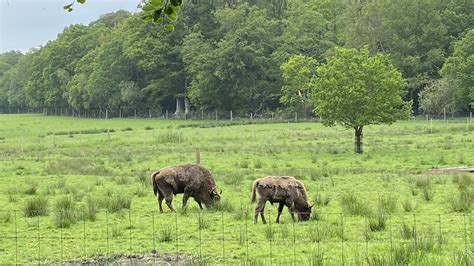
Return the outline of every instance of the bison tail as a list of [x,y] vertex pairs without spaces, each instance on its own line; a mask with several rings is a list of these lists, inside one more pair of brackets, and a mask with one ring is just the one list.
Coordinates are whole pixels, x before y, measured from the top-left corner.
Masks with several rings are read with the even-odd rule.
[[254,203],[255,203],[256,199],[256,188],[259,182],[259,180],[256,180],[253,184],[252,189],[252,193],[251,202]]
[[156,171],[151,174],[151,182],[153,187],[153,191],[155,195],[156,196],[158,192],[158,188],[155,178],[155,176],[159,174],[160,172],[161,171]]

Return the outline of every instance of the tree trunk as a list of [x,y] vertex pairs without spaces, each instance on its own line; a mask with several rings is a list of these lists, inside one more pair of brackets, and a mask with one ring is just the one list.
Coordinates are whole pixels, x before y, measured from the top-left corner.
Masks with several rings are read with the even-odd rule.
[[181,98],[182,97],[178,96],[176,98],[176,110],[174,114],[177,117],[181,117],[182,113],[184,112],[183,109]]
[[184,97],[184,101],[185,115],[189,114],[190,112],[190,103],[187,97]]
[[360,127],[355,127],[355,153],[362,154],[363,152],[363,126],[358,126]]

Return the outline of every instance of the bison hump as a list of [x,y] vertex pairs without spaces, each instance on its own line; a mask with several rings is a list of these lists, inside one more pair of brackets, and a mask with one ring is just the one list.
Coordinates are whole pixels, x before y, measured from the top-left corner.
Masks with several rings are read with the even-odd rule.
[[301,183],[297,181],[294,177],[288,176],[268,176],[259,180],[259,185],[265,187],[273,187],[288,188],[292,187],[297,188],[301,187]]

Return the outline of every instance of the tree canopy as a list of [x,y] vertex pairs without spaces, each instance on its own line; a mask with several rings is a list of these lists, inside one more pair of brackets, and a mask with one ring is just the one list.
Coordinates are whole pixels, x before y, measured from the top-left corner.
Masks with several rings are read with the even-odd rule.
[[455,98],[458,106],[465,109],[469,107],[474,108],[474,29],[471,29],[463,38],[455,43],[454,54],[446,60],[446,64],[443,67],[441,74],[447,79],[452,81],[459,82],[458,88],[455,92]]
[[411,110],[411,102],[406,102],[401,98],[406,86],[401,74],[389,61],[385,55],[379,53],[371,56],[368,49],[342,48],[336,48],[334,54],[328,58],[326,63],[318,67],[317,76],[314,81],[314,97],[315,110],[322,118],[322,124],[329,126],[340,124],[347,128],[354,128],[356,137],[356,153],[362,153],[362,145],[361,140],[363,127],[372,124],[390,124],[399,119],[404,119],[409,117]]
[[[460,84],[453,89],[455,112],[471,111],[473,102],[471,66],[474,15],[474,2],[462,0],[382,1],[310,0],[190,0],[178,1],[152,0],[140,5],[143,10],[134,14],[124,11],[106,14],[88,25],[71,25],[50,42],[27,53],[11,52],[0,55],[0,109],[23,107],[52,108],[66,108],[82,111],[104,112],[104,108],[116,111],[148,113],[149,108],[158,112],[165,110],[175,111],[176,115],[201,110],[234,111],[235,115],[253,113],[258,115],[276,111],[298,112],[302,115],[315,115],[305,111],[311,93],[306,85],[313,74],[316,62],[324,64],[336,53],[336,47],[367,49],[369,54],[383,53],[401,74],[406,86],[403,98],[413,101],[413,111],[417,113],[426,111],[419,107],[419,94],[441,79],[449,80],[449,84]],[[174,29],[168,32],[163,27],[171,24]],[[428,99],[428,93],[436,93],[427,89],[424,98]],[[164,22],[160,27],[151,21]],[[298,64],[298,56],[305,59]]]

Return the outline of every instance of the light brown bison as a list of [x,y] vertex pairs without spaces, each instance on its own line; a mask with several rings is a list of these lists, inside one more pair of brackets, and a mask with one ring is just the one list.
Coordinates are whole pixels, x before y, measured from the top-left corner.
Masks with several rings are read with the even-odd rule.
[[160,212],[163,212],[162,203],[164,198],[171,211],[175,211],[172,204],[173,195],[184,193],[183,200],[183,208],[185,208],[189,197],[193,197],[202,210],[202,202],[207,208],[211,208],[213,204],[220,201],[220,194],[216,189],[216,185],[213,177],[208,170],[198,165],[192,164],[188,164],[171,167],[167,167],[153,173],[152,173],[151,177],[154,193],[158,200]]
[[257,223],[259,213],[260,213],[262,221],[265,225],[266,221],[264,215],[264,210],[266,201],[270,201],[271,204],[277,202],[279,203],[276,223],[279,223],[279,219],[284,206],[286,205],[290,212],[293,221],[295,221],[294,212],[297,212],[299,221],[306,221],[310,218],[312,206],[308,202],[305,188],[303,183],[290,176],[268,176],[257,180],[253,183],[252,194],[252,202],[256,202],[256,193],[257,191],[260,197],[257,206],[255,210],[254,223]]

